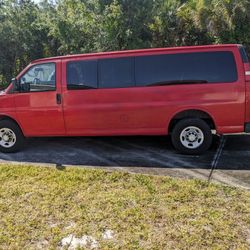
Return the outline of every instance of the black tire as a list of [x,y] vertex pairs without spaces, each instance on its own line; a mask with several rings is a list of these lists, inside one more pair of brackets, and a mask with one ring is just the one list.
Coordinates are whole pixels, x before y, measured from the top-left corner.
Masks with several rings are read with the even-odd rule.
[[[17,124],[10,120],[0,120],[0,151],[6,153],[10,153],[19,151],[24,144],[25,140],[25,139],[21,130]],[[12,141],[12,143],[7,142],[5,143],[3,136],[3,129],[8,129],[12,131],[11,133],[12,137],[14,133],[15,138],[16,139]],[[14,143],[13,144],[13,145],[10,144]]]
[[[187,118],[189,119],[184,119],[179,121],[175,126],[172,131],[171,136],[172,143],[176,150],[184,154],[195,154],[193,155],[201,154],[208,150],[212,143],[212,136],[211,129],[206,122],[200,119],[194,118]],[[188,127],[195,127],[199,129],[200,130],[192,130],[195,131],[201,131],[203,134],[203,143],[201,139],[196,139],[198,143],[202,143],[201,144],[195,148],[191,147],[194,146],[193,142],[189,142],[189,139],[184,139],[188,137],[182,136],[181,138],[181,134],[186,129],[186,133],[190,133]],[[184,144],[186,143],[189,143],[186,147]],[[201,135],[201,132],[197,134]]]

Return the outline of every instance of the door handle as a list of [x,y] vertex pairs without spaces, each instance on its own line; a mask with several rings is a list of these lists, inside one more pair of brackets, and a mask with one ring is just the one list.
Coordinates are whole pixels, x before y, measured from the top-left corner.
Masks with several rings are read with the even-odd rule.
[[61,104],[62,100],[61,94],[57,93],[56,96],[56,100],[57,104]]

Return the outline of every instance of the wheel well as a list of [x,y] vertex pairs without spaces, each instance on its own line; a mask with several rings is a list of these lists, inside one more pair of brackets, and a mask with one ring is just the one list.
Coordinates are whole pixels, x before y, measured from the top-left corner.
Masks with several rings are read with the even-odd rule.
[[21,126],[20,128],[19,124],[16,122],[17,121],[12,118],[8,116],[1,115],[0,117],[0,121],[3,120],[9,120],[15,123],[20,129],[22,132]]
[[203,111],[197,110],[185,110],[175,115],[171,120],[168,127],[168,132],[171,133],[174,127],[178,122],[179,120],[187,118],[198,118],[203,120],[208,124],[211,129],[216,129],[215,124],[211,116],[207,113]]

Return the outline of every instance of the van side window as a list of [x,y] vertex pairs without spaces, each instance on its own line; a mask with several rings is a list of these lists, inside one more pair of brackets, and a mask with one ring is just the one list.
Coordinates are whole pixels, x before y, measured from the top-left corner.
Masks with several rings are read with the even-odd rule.
[[136,86],[143,86],[166,82],[182,82],[184,83],[190,81],[196,82],[219,83],[234,82],[238,79],[236,65],[233,53],[229,51],[221,51],[217,52],[204,52],[186,53],[168,54],[164,55],[142,56],[135,57]]
[[99,88],[118,88],[131,87],[135,86],[134,71],[134,58],[132,57],[123,57],[125,58],[121,58],[103,59],[99,60],[99,68],[98,72],[99,76]]
[[247,54],[246,49],[242,46],[240,46],[239,49],[243,63],[249,63],[248,55]]
[[68,62],[67,65],[67,88],[70,89],[86,89],[97,88],[97,61],[95,60],[83,60],[85,61],[80,61]]
[[56,74],[55,63],[47,63],[43,64],[38,64],[34,66],[33,66],[20,78],[20,82],[21,90],[24,91],[35,92],[48,91],[55,90],[56,88]]

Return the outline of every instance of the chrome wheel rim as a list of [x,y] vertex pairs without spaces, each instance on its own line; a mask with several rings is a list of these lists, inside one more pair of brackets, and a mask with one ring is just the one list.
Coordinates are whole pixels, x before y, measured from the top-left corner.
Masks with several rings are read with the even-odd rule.
[[16,136],[15,134],[11,129],[7,128],[1,128],[0,131],[0,146],[4,147],[5,148],[11,148],[16,142]]
[[193,126],[190,126],[183,129],[180,135],[180,140],[183,146],[189,149],[195,149],[202,145],[202,144],[204,140],[204,135],[201,129],[197,127]]

